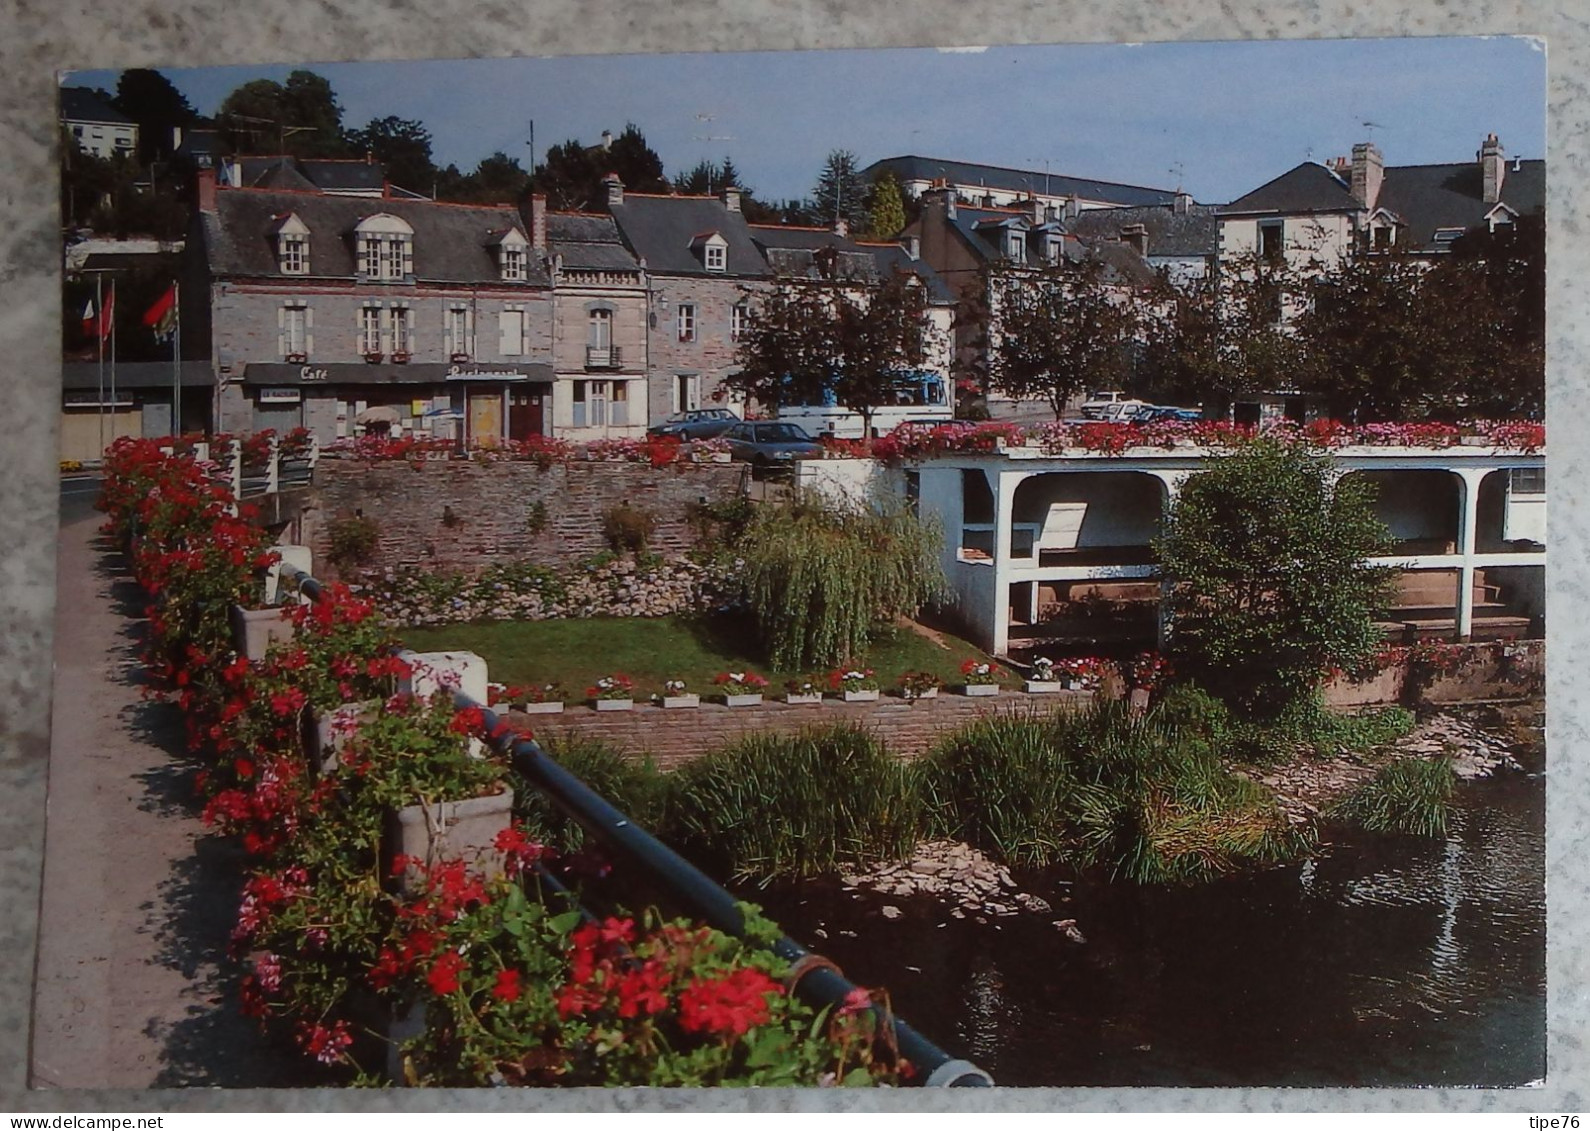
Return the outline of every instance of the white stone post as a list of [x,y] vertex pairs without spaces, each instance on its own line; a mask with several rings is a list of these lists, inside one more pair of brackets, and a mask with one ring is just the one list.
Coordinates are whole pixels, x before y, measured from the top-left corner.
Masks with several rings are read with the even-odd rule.
[[[420,653],[404,651],[399,656],[410,667],[410,673],[399,680],[399,691],[425,700],[444,688],[450,693],[461,691],[484,707],[489,704],[488,669],[486,661],[475,653],[463,651]],[[479,739],[470,738],[468,748],[472,756],[483,757],[484,747]]]
[[1013,511],[1014,495],[1019,484],[1027,477],[1025,473],[995,471],[989,478],[995,505],[995,524],[993,548],[993,562],[994,584],[992,654],[1002,656],[1008,653],[1010,618],[1010,587]]
[[1460,482],[1460,507],[1458,548],[1462,562],[1459,574],[1459,590],[1456,604],[1457,635],[1460,640],[1467,641],[1472,636],[1473,614],[1473,594],[1475,575],[1474,559],[1477,541],[1477,516],[1480,487],[1487,472],[1483,470],[1464,469],[1457,472]]
[[280,491],[280,441],[278,435],[272,434],[269,441],[269,450],[267,464],[267,473],[266,494],[274,494]]

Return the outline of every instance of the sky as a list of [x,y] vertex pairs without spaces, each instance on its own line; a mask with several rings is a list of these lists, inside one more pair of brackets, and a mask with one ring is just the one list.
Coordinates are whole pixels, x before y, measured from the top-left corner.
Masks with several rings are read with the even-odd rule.
[[[1301,162],[1348,154],[1355,142],[1374,140],[1389,166],[1470,161],[1487,133],[1497,133],[1509,157],[1545,157],[1545,43],[1516,37],[909,49],[304,64],[331,80],[350,127],[390,114],[423,121],[432,134],[434,160],[466,169],[499,149],[529,165],[531,120],[537,154],[571,137],[595,145],[602,131],[638,124],[672,176],[704,159],[732,157],[744,183],[767,200],[807,196],[830,150],[850,149],[864,165],[888,156],[916,154],[1163,188],[1184,188],[1203,203],[1232,201]],[[284,79],[293,65],[161,69],[201,113],[214,114],[229,91],[254,78]],[[117,71],[82,71],[63,76],[63,83],[114,89]]]

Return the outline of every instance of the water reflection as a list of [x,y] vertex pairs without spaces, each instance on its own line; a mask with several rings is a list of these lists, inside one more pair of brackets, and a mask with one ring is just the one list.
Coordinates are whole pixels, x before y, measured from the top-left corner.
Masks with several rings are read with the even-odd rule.
[[1328,852],[1299,866],[1182,889],[1145,889],[1093,880],[1064,888],[1055,874],[1018,875],[1024,889],[1051,900],[1059,917],[1076,916],[1088,942],[1069,943],[1041,916],[1002,921],[1003,930],[950,919],[933,903],[900,902],[905,915],[891,922],[878,915],[879,900],[820,886],[759,895],[776,917],[797,936],[825,924],[830,954],[859,982],[887,985],[897,1009],[919,1028],[981,1064],[1007,1085],[1283,1085],[1522,1084],[1544,1076],[1544,782],[1515,774],[1460,786],[1446,838],[1435,841],[1330,829]]

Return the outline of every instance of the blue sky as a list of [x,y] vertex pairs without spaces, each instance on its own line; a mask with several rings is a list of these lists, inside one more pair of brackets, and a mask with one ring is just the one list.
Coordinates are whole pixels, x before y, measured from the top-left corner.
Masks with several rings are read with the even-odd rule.
[[[1305,160],[1325,160],[1372,136],[1391,165],[1470,161],[1486,133],[1498,133],[1509,156],[1545,156],[1545,45],[1525,38],[1433,38],[1015,47],[954,51],[918,49],[308,64],[333,82],[350,126],[387,114],[423,120],[433,135],[436,160],[466,168],[497,149],[526,161],[531,118],[538,152],[571,137],[594,145],[602,131],[636,121],[671,173],[727,154],[764,200],[807,195],[830,149],[850,148],[863,162],[910,153],[1055,172],[1157,187],[1184,187],[1205,203],[1231,200]],[[214,113],[229,90],[254,77],[284,79],[291,65],[162,70],[202,113]],[[68,74],[64,82],[115,89],[116,71]]]

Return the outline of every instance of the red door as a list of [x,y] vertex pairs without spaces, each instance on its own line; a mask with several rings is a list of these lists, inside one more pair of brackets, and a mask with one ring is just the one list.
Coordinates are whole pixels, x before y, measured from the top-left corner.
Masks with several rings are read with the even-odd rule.
[[526,440],[543,434],[542,398],[541,393],[524,388],[512,388],[509,393],[509,439],[514,440]]

